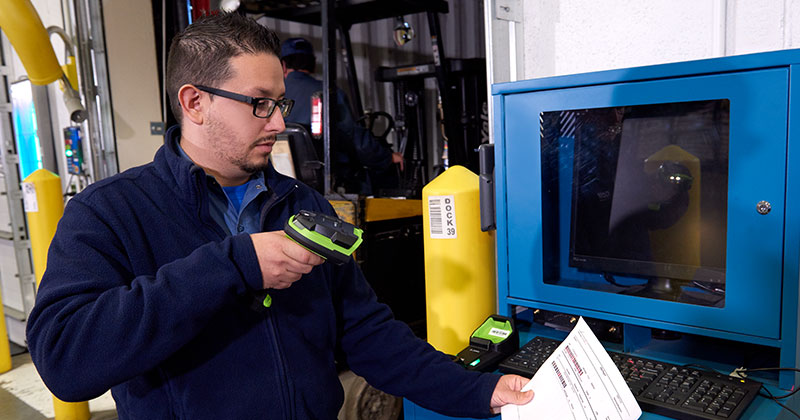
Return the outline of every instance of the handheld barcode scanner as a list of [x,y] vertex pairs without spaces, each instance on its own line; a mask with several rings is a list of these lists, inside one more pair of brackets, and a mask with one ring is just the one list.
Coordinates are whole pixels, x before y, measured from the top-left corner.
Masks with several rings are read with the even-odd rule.
[[305,248],[325,259],[340,265],[346,263],[354,251],[361,244],[363,231],[355,226],[340,219],[323,214],[319,214],[302,209],[298,214],[291,216],[285,224],[284,231],[287,236]]
[[468,347],[458,353],[455,361],[469,370],[486,371],[492,371],[504,359],[519,348],[519,338],[512,319],[498,315],[491,315],[471,335]]
[[[301,210],[298,214],[291,216],[285,224],[284,231],[287,236],[308,250],[327,260],[339,265],[346,263],[352,254],[362,241],[362,230],[349,223],[337,218],[305,210]],[[257,311],[262,311],[272,306],[272,298],[268,291],[261,291],[254,294],[252,308]]]

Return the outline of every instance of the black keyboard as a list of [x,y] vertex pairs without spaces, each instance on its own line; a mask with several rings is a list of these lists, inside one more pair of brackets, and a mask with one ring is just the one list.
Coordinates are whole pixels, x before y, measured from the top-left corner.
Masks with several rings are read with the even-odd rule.
[[[645,411],[677,419],[699,420],[738,419],[756,396],[761,386],[759,382],[747,379],[743,380],[720,374],[615,352],[608,352],[617,366],[640,406]],[[542,337],[535,337],[514,354],[500,363],[499,368],[501,372],[531,377],[558,346],[560,341]]]

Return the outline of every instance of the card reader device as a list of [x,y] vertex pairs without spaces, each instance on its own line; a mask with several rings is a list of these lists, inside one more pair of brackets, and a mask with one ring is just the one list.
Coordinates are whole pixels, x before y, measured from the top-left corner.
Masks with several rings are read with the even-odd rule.
[[284,231],[287,236],[305,248],[325,259],[340,265],[346,263],[357,247],[361,244],[363,231],[355,226],[338,218],[301,209],[297,214],[290,217],[285,224]]
[[519,337],[514,325],[514,319],[494,314],[488,317],[471,335],[468,347],[459,352],[455,361],[469,370],[484,371],[492,371],[504,359],[519,348]]

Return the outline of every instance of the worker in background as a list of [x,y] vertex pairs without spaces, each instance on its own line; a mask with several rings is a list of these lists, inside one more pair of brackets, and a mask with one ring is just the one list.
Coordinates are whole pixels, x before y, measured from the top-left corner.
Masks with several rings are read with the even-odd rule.
[[179,126],[170,128],[152,162],[92,184],[68,202],[49,251],[48,262],[26,329],[31,358],[49,390],[64,401],[90,400],[111,389],[120,419],[335,419],[344,400],[334,356],[340,353],[351,369],[377,388],[447,415],[486,417],[506,403],[526,403],[533,392],[519,392],[528,380],[519,376],[467,371],[411,333],[376,297],[354,260],[340,266],[323,260],[286,237],[281,230],[288,218],[303,209],[335,216],[331,205],[316,191],[275,171],[268,158],[293,103],[285,97],[276,33],[243,16],[225,13],[200,19],[175,36],[169,52],[165,83]]
[[[403,169],[404,161],[403,156],[377,141],[370,132],[354,121],[349,103],[343,92],[337,88],[335,103],[332,107],[332,138],[331,149],[332,171],[334,178],[334,187],[343,187],[348,193],[377,194],[381,188],[394,189],[399,187],[396,165]],[[323,83],[312,76],[316,63],[312,45],[305,38],[289,38],[281,44],[280,56],[285,78],[286,97],[295,101],[294,111],[285,121],[301,124],[309,128],[311,120],[311,98],[315,93],[322,94]]]

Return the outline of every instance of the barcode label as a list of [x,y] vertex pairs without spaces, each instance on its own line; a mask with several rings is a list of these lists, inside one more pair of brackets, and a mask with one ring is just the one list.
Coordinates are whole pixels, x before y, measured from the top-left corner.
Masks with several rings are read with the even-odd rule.
[[436,239],[443,239],[457,238],[454,198],[451,194],[446,196],[428,196],[428,206],[430,222],[430,237]]
[[22,182],[22,187],[24,211],[27,213],[32,212],[38,212],[38,202],[36,192],[35,184],[26,182]]
[[488,335],[494,336],[502,338],[508,337],[510,333],[509,331],[496,328],[493,327],[488,333]]

